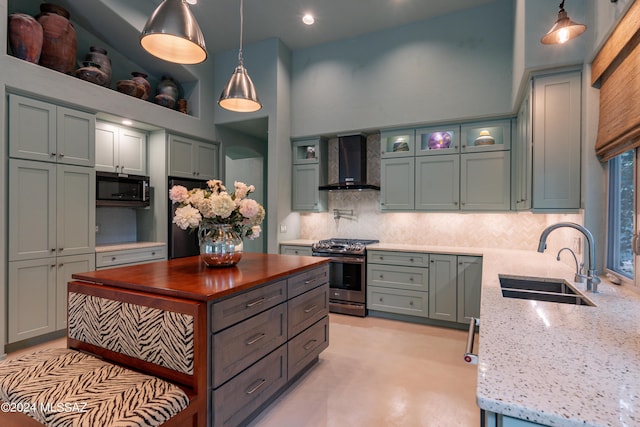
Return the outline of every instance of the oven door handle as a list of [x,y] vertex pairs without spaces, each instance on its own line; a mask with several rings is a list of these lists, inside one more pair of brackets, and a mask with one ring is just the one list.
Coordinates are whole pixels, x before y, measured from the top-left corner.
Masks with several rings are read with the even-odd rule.
[[331,257],[331,256],[327,258],[329,258],[331,262],[340,263],[362,264],[366,263],[365,262],[365,258],[364,257],[360,258],[356,257]]

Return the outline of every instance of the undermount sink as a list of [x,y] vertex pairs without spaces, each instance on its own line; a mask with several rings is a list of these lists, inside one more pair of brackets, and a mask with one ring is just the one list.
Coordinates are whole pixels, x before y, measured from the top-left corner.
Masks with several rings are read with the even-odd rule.
[[555,279],[533,278],[513,276],[499,275],[499,280],[501,285],[503,297],[551,302],[579,305],[594,306],[594,304],[586,298],[565,281]]

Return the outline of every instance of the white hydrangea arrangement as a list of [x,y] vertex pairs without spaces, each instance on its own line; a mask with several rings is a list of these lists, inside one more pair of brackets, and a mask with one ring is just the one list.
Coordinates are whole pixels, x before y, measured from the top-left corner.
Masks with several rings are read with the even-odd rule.
[[265,216],[265,210],[257,201],[248,198],[249,194],[255,191],[255,186],[235,181],[233,193],[229,193],[221,180],[211,180],[207,182],[208,189],[196,189],[188,190],[183,186],[177,185],[172,187],[169,192],[169,197],[173,204],[178,204],[173,221],[179,227],[184,230],[189,229],[198,229],[201,225],[222,224],[231,225],[235,232],[242,238],[254,239],[260,236],[261,226]]

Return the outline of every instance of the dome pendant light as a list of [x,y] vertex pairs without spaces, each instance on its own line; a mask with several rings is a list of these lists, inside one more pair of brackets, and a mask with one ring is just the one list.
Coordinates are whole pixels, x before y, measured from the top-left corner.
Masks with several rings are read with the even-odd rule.
[[559,6],[560,9],[558,13],[558,17],[555,23],[551,29],[546,35],[542,37],[541,42],[543,44],[561,44],[582,34],[587,29],[586,25],[571,21],[564,9],[565,0],[562,0]]
[[163,0],[150,17],[140,35],[140,44],[146,51],[155,56],[166,61],[183,64],[197,64],[206,60],[207,54],[204,38],[200,28],[185,0]]
[[223,108],[230,111],[239,112],[254,112],[259,110],[263,107],[258,97],[254,86],[243,64],[242,49],[243,21],[243,0],[240,0],[240,45],[238,57],[238,65],[235,69],[230,79],[221,94],[218,104]]

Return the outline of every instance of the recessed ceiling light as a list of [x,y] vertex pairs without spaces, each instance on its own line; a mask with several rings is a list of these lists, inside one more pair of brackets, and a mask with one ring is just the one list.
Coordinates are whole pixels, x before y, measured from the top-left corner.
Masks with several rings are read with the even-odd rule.
[[307,25],[312,25],[315,21],[315,19],[312,14],[308,13],[302,17],[302,21]]
[[122,120],[122,124],[128,126],[132,125],[133,124],[131,120]]
[[187,2],[188,3],[192,5],[198,4],[196,3],[199,1],[195,0],[186,0]]

